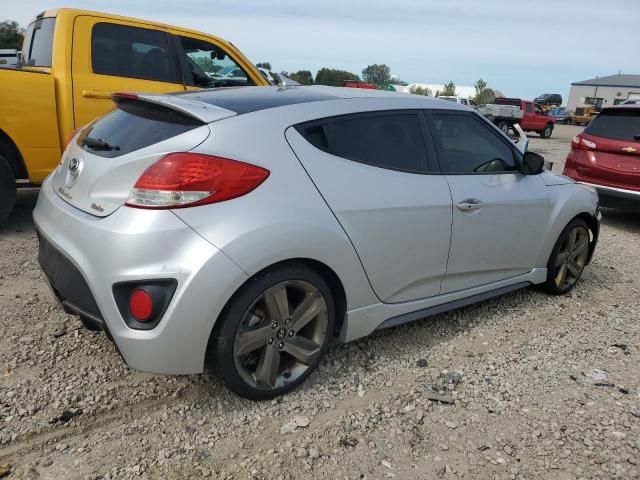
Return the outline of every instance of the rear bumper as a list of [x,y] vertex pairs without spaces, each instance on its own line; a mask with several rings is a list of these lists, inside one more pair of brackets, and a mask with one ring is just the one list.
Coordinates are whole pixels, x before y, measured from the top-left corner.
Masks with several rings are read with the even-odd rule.
[[601,205],[605,207],[616,208],[628,210],[640,210],[640,191],[631,190],[595,184],[587,182],[579,182],[594,187],[598,192]]
[[[34,220],[41,239],[39,259],[54,292],[67,312],[80,316],[84,324],[89,328],[105,330],[113,340],[128,365],[144,371],[177,374],[202,372],[208,340],[214,324],[227,300],[246,279],[246,274],[222,252],[194,232],[190,227],[168,210],[159,211],[143,210],[122,207],[108,217],[98,218],[76,209],[60,199],[45,180],[34,213]],[[129,327],[120,313],[113,294],[113,285],[121,282],[172,279],[178,283],[173,297],[157,326],[150,330],[138,330]]]

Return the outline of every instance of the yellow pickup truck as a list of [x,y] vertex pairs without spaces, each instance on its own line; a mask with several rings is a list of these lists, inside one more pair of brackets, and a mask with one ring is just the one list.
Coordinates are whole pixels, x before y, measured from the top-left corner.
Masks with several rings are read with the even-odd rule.
[[108,14],[72,9],[57,9],[43,12],[28,26],[19,65],[15,67],[0,69],[0,223],[8,216],[15,202],[17,187],[38,185],[56,167],[67,141],[75,130],[112,109],[111,94],[116,91],[168,92],[207,88],[254,85],[268,85],[267,79],[231,43],[214,36],[178,27]]

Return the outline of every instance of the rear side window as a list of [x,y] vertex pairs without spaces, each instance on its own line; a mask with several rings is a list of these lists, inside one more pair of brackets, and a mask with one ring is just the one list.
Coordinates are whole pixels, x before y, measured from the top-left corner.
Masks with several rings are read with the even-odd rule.
[[107,75],[177,83],[175,69],[169,44],[169,40],[166,33],[154,30],[106,23],[98,23],[93,28],[92,33],[91,56],[92,68],[94,73]]
[[298,131],[313,145],[334,155],[359,162],[379,167],[410,172],[423,172],[427,164],[426,148],[418,113],[381,113],[336,117],[316,124],[297,126]]
[[438,145],[438,158],[442,171],[448,173],[468,174],[481,173],[496,173],[513,172],[517,170],[513,150],[480,121],[474,118],[472,114],[465,114],[433,113],[432,118],[434,126],[433,133]]
[[[129,100],[118,102],[117,109],[93,122],[78,138],[78,144],[87,151],[100,156],[112,158],[126,154],[163,141],[196,128],[203,123],[185,116],[173,110],[144,102]],[[106,143],[109,147],[95,147],[96,141]]]
[[620,110],[603,112],[593,119],[584,132],[596,136],[613,139],[627,141],[640,141],[640,110],[631,109],[626,111],[621,108]]
[[30,24],[25,35],[22,52],[22,63],[27,66],[46,67],[51,67],[52,63],[53,38],[55,26],[55,18],[44,18],[36,21]]

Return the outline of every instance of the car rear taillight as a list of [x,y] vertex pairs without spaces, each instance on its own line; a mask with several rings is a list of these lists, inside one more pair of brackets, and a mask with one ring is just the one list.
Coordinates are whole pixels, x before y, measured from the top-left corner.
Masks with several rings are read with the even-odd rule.
[[271,174],[268,170],[246,163],[215,156],[187,152],[167,154],[145,170],[134,186],[126,205],[138,208],[163,209],[191,207],[219,202],[243,196],[258,187]]
[[586,139],[579,135],[576,135],[573,139],[571,143],[572,147],[577,149],[588,150],[593,150],[597,149],[597,144],[594,142]]

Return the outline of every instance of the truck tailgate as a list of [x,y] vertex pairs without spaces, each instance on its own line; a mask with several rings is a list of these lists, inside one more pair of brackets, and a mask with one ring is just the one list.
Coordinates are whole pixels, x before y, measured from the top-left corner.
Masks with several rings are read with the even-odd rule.
[[40,183],[49,172],[53,169],[60,158],[61,150],[59,137],[55,95],[55,82],[53,76],[48,73],[26,69],[10,69],[0,68],[0,130],[4,131],[14,142],[18,147],[23,158],[28,161],[30,180],[35,183]]

